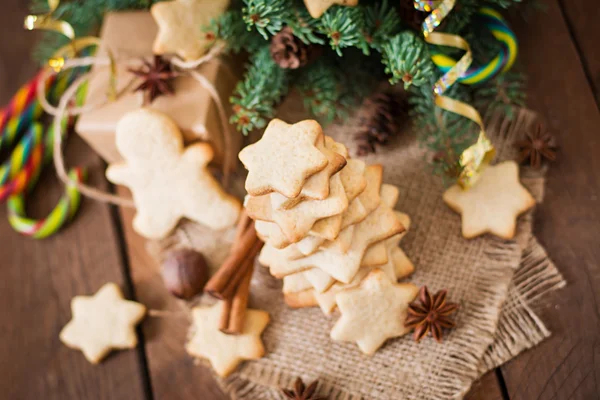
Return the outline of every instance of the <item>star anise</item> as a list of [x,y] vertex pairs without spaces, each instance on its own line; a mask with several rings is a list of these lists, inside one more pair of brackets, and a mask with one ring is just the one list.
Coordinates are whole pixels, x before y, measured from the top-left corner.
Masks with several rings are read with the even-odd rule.
[[289,399],[296,400],[328,400],[324,397],[318,397],[315,393],[318,385],[318,381],[313,381],[307,388],[304,383],[300,377],[298,377],[295,382],[294,389],[282,389],[283,394]]
[[130,72],[142,79],[142,83],[133,90],[138,91],[145,92],[146,98],[151,104],[158,96],[165,95],[172,95],[174,92],[171,82],[177,75],[170,62],[158,55],[155,55],[152,63],[144,59],[144,65],[138,69],[129,69]]
[[425,285],[420,289],[418,299],[409,305],[407,318],[405,322],[405,326],[414,330],[413,339],[418,342],[430,332],[437,342],[442,342],[443,328],[453,328],[456,324],[448,317],[457,311],[458,304],[446,302],[447,290],[441,290],[432,296]]
[[552,136],[546,131],[540,122],[533,127],[533,129],[527,132],[525,139],[516,141],[514,144],[520,151],[518,158],[519,163],[521,163],[528,160],[532,168],[539,169],[543,158],[552,161],[556,160],[556,147]]

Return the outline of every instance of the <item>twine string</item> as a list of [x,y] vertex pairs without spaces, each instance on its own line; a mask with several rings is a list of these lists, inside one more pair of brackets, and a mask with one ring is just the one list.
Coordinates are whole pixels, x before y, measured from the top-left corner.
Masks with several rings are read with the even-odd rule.
[[[62,145],[63,126],[61,122],[65,116],[76,116],[94,110],[108,103],[110,99],[106,96],[95,104],[87,104],[83,106],[70,106],[70,102],[82,85],[89,80],[91,72],[86,73],[74,81],[65,91],[59,102],[58,106],[54,106],[47,100],[45,91],[46,81],[58,73],[48,67],[42,74],[42,78],[38,83],[36,94],[40,104],[47,113],[54,116],[53,122],[55,131],[53,146],[53,161],[58,176],[63,184],[76,187],[83,195],[98,201],[124,207],[135,208],[134,200],[109,193],[73,179],[69,175],[66,168]],[[171,59],[172,64],[182,69],[182,72],[187,73],[202,85],[215,103],[221,124],[224,141],[223,182],[224,186],[228,185],[229,175],[233,168],[232,159],[229,153],[231,146],[231,132],[225,108],[216,88],[206,77],[194,69],[220,55],[225,45],[221,44],[213,47],[209,53],[197,60],[186,62],[177,58]],[[60,71],[81,67],[85,67],[93,65],[109,66],[111,62],[109,57],[80,57],[66,60]],[[131,82],[116,96],[118,97],[127,91],[131,84]]]

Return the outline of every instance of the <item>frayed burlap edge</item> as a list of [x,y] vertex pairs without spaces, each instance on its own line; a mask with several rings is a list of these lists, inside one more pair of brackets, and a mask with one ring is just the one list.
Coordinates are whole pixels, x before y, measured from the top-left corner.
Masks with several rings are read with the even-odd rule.
[[553,291],[565,286],[566,282],[537,239],[532,236],[527,247],[523,252],[521,264],[514,276],[510,287],[507,301],[503,308],[495,335],[495,341],[485,354],[480,365],[480,370],[482,374],[503,364],[524,351],[538,344],[551,335],[542,320],[534,312],[532,308],[540,304],[543,297]]

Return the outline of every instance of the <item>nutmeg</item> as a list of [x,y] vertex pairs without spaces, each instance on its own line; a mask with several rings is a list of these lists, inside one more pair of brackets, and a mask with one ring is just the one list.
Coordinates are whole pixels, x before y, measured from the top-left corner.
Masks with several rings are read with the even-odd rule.
[[180,249],[169,252],[166,256],[162,265],[162,275],[165,286],[174,296],[185,299],[190,299],[202,291],[208,279],[208,267],[202,254],[194,250],[188,249]]

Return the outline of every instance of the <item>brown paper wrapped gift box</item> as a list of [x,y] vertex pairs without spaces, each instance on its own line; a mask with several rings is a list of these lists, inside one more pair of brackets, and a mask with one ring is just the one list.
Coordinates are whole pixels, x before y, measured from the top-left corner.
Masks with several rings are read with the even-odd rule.
[[[141,64],[142,58],[150,59],[152,55],[152,45],[158,29],[149,11],[109,13],[105,18],[101,33],[101,44],[96,55],[103,56],[110,54],[115,60],[117,75],[117,92],[121,93],[116,100],[81,115],[76,125],[76,131],[82,137],[109,163],[122,160],[115,146],[115,127],[120,118],[127,112],[141,107],[143,103],[143,93],[133,91],[139,80],[132,82],[132,76],[123,62],[139,59]],[[175,96],[160,96],[148,107],[161,111],[170,116],[181,129],[186,143],[200,140],[210,142],[215,152],[214,163],[220,164],[223,159],[224,145],[224,131],[221,126],[216,104],[206,89],[198,82],[190,76],[179,76],[174,81]],[[237,82],[241,76],[240,63],[232,63],[224,58],[216,58],[202,65],[198,70],[203,75],[214,85],[229,117],[231,111],[229,99]],[[107,93],[110,78],[109,67],[95,65],[89,82],[86,104],[98,103]],[[232,127],[231,146],[228,150],[235,161],[241,145],[242,136]]]

